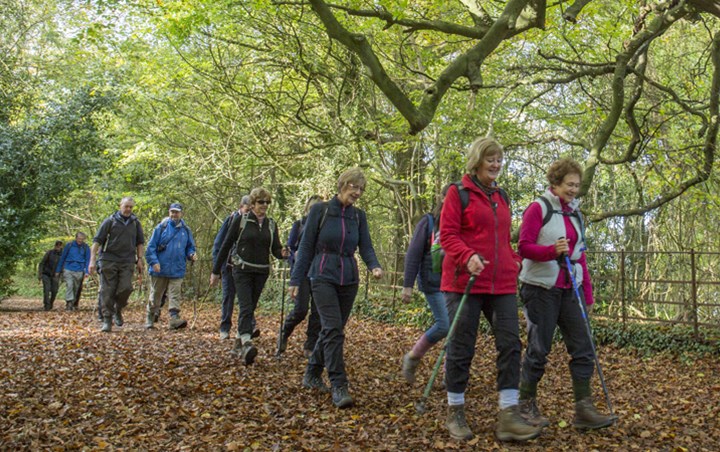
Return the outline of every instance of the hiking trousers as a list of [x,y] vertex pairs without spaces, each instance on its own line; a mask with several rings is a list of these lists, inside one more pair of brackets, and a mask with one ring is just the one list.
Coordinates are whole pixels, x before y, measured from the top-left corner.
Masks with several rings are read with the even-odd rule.
[[103,261],[100,275],[101,277],[101,290],[102,314],[105,319],[111,319],[116,310],[122,310],[127,306],[128,300],[133,290],[132,279],[135,268],[135,263],[125,263],[110,261]]

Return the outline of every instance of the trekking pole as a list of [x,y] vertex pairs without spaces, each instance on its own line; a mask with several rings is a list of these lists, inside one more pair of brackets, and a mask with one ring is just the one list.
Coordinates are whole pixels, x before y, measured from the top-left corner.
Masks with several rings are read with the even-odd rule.
[[604,378],[601,365],[599,361],[593,338],[593,334],[584,304],[581,298],[576,280],[571,270],[572,266],[569,256],[565,253],[565,263],[572,282],[574,291],[579,307],[581,311],[586,328],[599,377],[610,414],[614,416],[614,412],[607,387]]
[[276,358],[280,358],[282,354],[280,347],[280,342],[282,338],[283,331],[284,315],[285,293],[286,273],[284,267],[284,261],[282,261],[280,267],[282,275],[282,284],[280,293],[281,299],[281,308],[279,328],[278,337],[278,348],[276,354]]
[[463,307],[476,280],[476,275],[471,275],[455,314],[447,336],[439,354],[433,371],[420,400],[415,403],[415,407],[418,414],[423,414],[426,410],[425,404],[431,391],[439,371],[440,366],[446,353],[447,348],[454,334],[459,317]]

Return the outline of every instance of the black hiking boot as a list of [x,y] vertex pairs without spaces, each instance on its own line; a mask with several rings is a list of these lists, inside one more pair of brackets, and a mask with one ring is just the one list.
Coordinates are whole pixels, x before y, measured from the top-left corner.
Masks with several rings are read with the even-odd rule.
[[347,384],[342,386],[334,387],[332,389],[332,401],[335,406],[340,409],[352,407],[354,403],[352,398],[349,393]]
[[304,388],[308,389],[317,390],[324,393],[330,393],[331,391],[329,387],[325,383],[322,376],[318,376],[310,374],[306,371],[304,375],[302,384]]

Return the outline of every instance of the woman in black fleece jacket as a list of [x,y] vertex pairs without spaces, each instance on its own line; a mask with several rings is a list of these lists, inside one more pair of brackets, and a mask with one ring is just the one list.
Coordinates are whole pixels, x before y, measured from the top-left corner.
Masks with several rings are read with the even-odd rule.
[[282,247],[275,222],[265,215],[272,200],[270,193],[262,188],[255,188],[249,193],[252,210],[245,214],[236,216],[230,225],[214,265],[210,281],[211,286],[216,284],[220,277],[221,272],[231,250],[237,244],[235,252],[231,258],[233,263],[233,275],[239,307],[238,330],[233,351],[242,357],[246,366],[252,364],[258,352],[252,341],[252,321],[256,307],[270,271],[270,252],[278,259],[286,259],[289,253]]
[[359,284],[358,267],[354,252],[359,249],[360,254],[375,278],[382,278],[382,270],[375,254],[369,232],[365,212],[353,206],[365,190],[366,179],[358,167],[344,172],[338,179],[338,194],[328,202],[315,204],[310,210],[291,276],[289,291],[291,297],[296,297],[301,280],[306,277],[310,278],[314,299],[321,321],[322,329],[308,362],[302,385],[310,389],[328,390],[322,379],[323,368],[327,369],[332,386],[332,402],[339,408],[349,407],[354,403],[348,391],[348,382],[343,358],[344,328],[350,315]]

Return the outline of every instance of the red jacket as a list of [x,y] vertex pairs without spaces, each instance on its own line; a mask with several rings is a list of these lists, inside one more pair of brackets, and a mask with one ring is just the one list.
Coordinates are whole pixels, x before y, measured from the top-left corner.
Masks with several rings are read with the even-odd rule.
[[513,250],[510,244],[511,218],[510,209],[498,190],[489,197],[466,174],[461,181],[469,195],[469,203],[463,212],[458,189],[455,185],[451,186],[445,198],[441,214],[440,241],[445,252],[442,271],[441,291],[463,293],[469,280],[466,265],[473,254],[478,254],[489,262],[477,278],[470,293],[477,294],[508,294],[517,292],[517,280],[521,259]]

